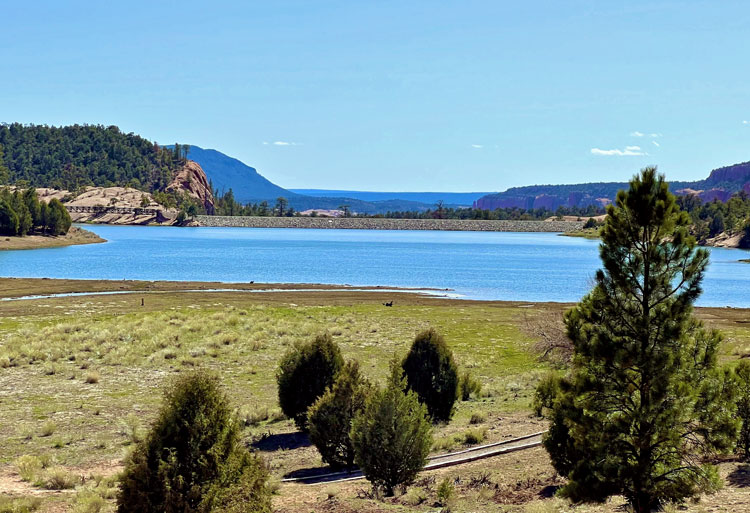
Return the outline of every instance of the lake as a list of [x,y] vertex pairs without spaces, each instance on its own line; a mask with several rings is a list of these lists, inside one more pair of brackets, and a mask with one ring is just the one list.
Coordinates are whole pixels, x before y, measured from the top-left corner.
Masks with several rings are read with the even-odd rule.
[[[599,266],[598,241],[541,233],[335,230],[295,229],[191,228],[93,225],[84,225],[88,229],[107,239],[108,243],[22,251],[0,251],[0,276],[84,279],[116,279],[345,284],[360,286],[381,286],[451,289],[465,299],[573,302],[579,300],[592,286],[594,273]],[[737,261],[748,256],[744,250],[712,248],[711,263],[704,281],[704,293],[697,304],[704,306],[750,307],[750,265]]]

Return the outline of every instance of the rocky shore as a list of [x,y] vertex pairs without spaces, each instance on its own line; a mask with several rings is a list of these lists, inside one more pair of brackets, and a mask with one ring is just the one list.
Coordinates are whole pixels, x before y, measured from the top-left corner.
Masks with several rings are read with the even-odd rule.
[[584,221],[519,221],[473,220],[407,219],[375,218],[335,218],[313,217],[261,217],[219,216],[196,216],[195,220],[199,226],[214,227],[282,228],[346,229],[389,230],[426,230],[471,231],[522,232],[565,232],[579,230],[583,227]]

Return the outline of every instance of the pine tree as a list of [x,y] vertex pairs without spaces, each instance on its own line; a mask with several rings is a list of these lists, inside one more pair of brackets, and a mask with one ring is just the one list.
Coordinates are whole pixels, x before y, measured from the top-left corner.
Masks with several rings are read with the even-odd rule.
[[386,496],[391,496],[397,486],[405,486],[411,483],[425,464],[432,444],[432,428],[427,416],[426,407],[420,403],[415,393],[405,390],[406,383],[402,375],[402,370],[395,360],[391,366],[391,376],[385,389],[373,392],[368,399],[364,410],[354,418],[351,434],[352,443],[355,453],[355,461],[376,490],[382,489]]
[[280,408],[286,416],[294,419],[296,424],[300,430],[306,430],[308,408],[335,382],[336,378],[344,363],[339,348],[330,335],[326,333],[318,336],[310,342],[296,346],[289,351],[283,356],[277,371],[278,395]]
[[230,405],[215,376],[201,372],[195,372],[178,378],[166,393],[163,406],[147,437],[139,444],[127,459],[122,476],[118,498],[118,513],[207,513],[213,511],[241,511],[227,507],[238,501],[246,503],[244,511],[270,512],[270,491],[266,488],[267,471],[260,460],[251,454],[242,446],[239,427]]
[[742,360],[737,366],[735,370],[736,390],[738,395],[737,400],[737,414],[742,424],[737,444],[737,448],[745,459],[750,459],[750,363],[746,360]]
[[14,236],[18,234],[19,228],[19,219],[9,203],[4,199],[0,197],[0,235],[5,235]]
[[453,356],[443,337],[433,329],[429,329],[417,334],[409,352],[402,362],[403,371],[406,378],[408,388],[416,393],[422,403],[426,405],[430,416],[434,422],[449,421],[454,411],[454,405],[458,395],[459,375]]
[[706,330],[692,315],[692,306],[702,290],[700,286],[709,256],[707,251],[695,248],[695,240],[688,235],[689,216],[681,212],[663,177],[648,167],[630,181],[630,191],[619,191],[615,206],[611,206],[601,235],[600,253],[604,268],[597,272],[595,288],[565,317],[567,332],[574,344],[573,364],[569,375],[554,386],[546,383],[546,390],[557,390],[556,396],[547,398],[551,428],[544,441],[556,469],[570,480],[562,491],[575,501],[602,501],[612,494],[624,494],[637,513],[644,513],[672,501],[679,501],[717,486],[718,475],[714,467],[701,461],[701,456],[730,448],[737,430],[730,389],[716,365],[720,333]]
[[354,451],[350,437],[353,417],[364,409],[365,402],[371,389],[370,384],[360,373],[358,361],[351,361],[346,363],[339,373],[333,386],[324,393],[308,410],[308,427],[310,440],[318,449],[321,454],[323,461],[334,467],[352,467],[354,462]]

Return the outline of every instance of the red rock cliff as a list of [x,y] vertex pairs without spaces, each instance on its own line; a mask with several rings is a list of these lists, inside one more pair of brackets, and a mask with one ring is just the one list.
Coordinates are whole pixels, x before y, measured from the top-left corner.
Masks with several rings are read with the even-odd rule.
[[202,169],[200,165],[193,161],[188,160],[181,170],[177,174],[171,183],[167,186],[167,190],[184,191],[190,196],[196,199],[202,204],[209,215],[214,213],[214,198],[205,173]]

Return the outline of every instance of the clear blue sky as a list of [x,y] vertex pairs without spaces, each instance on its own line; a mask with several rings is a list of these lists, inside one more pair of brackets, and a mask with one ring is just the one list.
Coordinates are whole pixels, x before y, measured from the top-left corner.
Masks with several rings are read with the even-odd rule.
[[253,166],[281,186],[375,190],[495,191],[518,185],[626,180],[641,167],[654,163],[673,180],[701,179],[713,168],[750,159],[750,4],[745,1],[439,1],[256,1],[168,2],[33,1],[3,2],[0,20],[0,121],[53,124],[91,123],[114,124],[164,144],[177,141],[218,149]]

